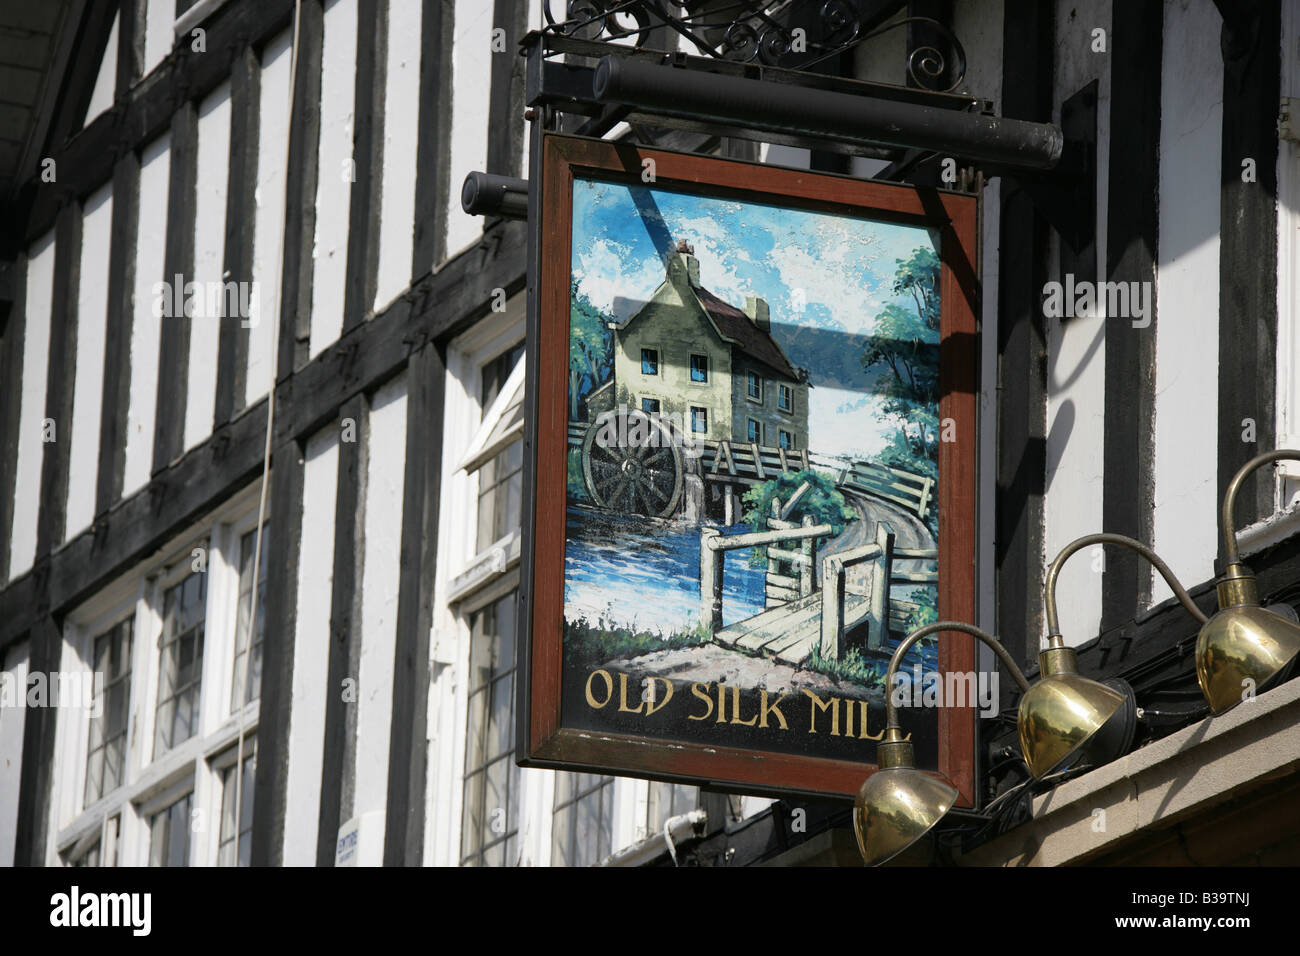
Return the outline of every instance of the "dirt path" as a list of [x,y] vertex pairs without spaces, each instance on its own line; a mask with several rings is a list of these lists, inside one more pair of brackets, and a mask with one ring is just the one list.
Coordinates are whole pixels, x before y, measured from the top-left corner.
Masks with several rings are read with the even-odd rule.
[[[849,505],[857,511],[859,519],[848,524],[843,533],[830,544],[818,550],[817,575],[820,588],[820,563],[823,558],[875,542],[876,526],[880,522],[887,524],[895,534],[895,547],[910,549],[934,548],[936,545],[927,525],[912,512],[892,503],[843,488],[841,491]],[[864,591],[869,589],[870,563],[851,567],[846,574],[846,585],[851,589]],[[921,571],[933,566],[932,562],[920,560],[898,560],[894,567],[901,571]]]
[[667,678],[677,682],[701,682],[737,685],[745,689],[766,689],[770,693],[794,693],[806,689],[821,696],[830,695],[863,699],[876,704],[883,704],[883,693],[774,660],[751,656],[716,644],[705,644],[692,647],[666,650],[609,662],[605,666],[638,679],[650,676]]

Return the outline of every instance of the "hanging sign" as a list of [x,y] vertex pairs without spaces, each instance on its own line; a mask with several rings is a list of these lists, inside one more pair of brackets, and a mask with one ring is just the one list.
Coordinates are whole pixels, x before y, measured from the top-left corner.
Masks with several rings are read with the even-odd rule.
[[875,766],[888,692],[898,693],[919,766],[945,778],[972,801],[975,716],[983,683],[935,675],[972,675],[976,658],[970,638],[954,634],[918,646],[905,662],[899,687],[883,686],[890,654],[908,632],[935,619],[975,619],[976,202],[971,196],[545,134],[533,183],[536,270],[530,302],[528,409],[531,507],[525,524],[524,625],[529,638],[520,673],[520,763],[713,784],[747,792],[852,795]]

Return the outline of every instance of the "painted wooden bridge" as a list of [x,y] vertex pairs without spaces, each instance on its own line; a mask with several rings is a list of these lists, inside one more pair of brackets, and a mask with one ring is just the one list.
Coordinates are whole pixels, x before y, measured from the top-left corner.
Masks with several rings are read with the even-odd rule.
[[[782,475],[810,469],[814,452],[728,440],[686,441],[669,420],[633,410],[608,426],[603,418],[594,423],[569,421],[567,437],[569,447],[580,450],[585,483],[592,499],[597,505],[621,511],[667,517],[689,506],[683,488],[689,475],[700,485],[717,487],[723,499],[723,524],[738,523],[741,513],[740,498],[747,486],[757,485]],[[836,482],[838,487],[898,504],[924,519],[932,505],[934,479],[867,461],[835,459]],[[602,428],[622,439],[612,444],[601,440]]]
[[[823,557],[820,589],[815,585],[816,542],[832,532],[830,524],[815,524],[807,517],[797,524],[786,519],[808,487],[806,483],[785,503],[775,500],[767,531],[725,536],[716,529],[701,530],[701,618],[711,623],[714,641],[749,653],[772,657],[800,667],[817,651],[824,660],[840,660],[855,646],[863,656],[889,657],[888,634],[904,635],[909,628],[916,604],[890,598],[890,584],[937,582],[936,570],[904,570],[894,566],[897,561],[937,561],[937,549],[896,549],[894,531],[885,522],[877,522],[873,543]],[[723,558],[725,551],[765,546],[768,560],[765,588],[767,610],[726,627],[722,626]],[[860,565],[870,565],[866,588],[850,584],[849,570]]]

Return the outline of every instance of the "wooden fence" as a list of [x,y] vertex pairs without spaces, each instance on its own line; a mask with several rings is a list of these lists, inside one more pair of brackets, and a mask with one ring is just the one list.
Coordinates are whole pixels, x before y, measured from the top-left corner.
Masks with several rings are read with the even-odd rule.
[[909,601],[906,608],[895,608],[890,598],[890,585],[896,583],[934,583],[939,579],[936,571],[899,571],[894,569],[894,561],[911,559],[938,560],[938,549],[900,549],[895,547],[895,534],[886,523],[877,523],[875,543],[825,557],[822,566],[821,656],[831,660],[839,660],[847,650],[846,635],[849,629],[846,620],[846,569],[865,562],[874,562],[871,572],[866,649],[870,651],[883,651],[888,630],[907,630],[912,606]]
[[837,485],[865,494],[891,501],[912,510],[918,517],[924,518],[931,504],[933,488],[933,479],[916,475],[903,470],[864,462],[852,462],[849,467],[842,469],[837,479]]

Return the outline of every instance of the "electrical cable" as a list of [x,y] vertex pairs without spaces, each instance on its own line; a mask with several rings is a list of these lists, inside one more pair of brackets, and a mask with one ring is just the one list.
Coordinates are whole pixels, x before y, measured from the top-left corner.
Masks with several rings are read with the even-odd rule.
[[[262,474],[260,480],[258,517],[255,535],[248,629],[248,648],[244,661],[244,679],[241,697],[248,693],[257,618],[259,585],[263,532],[266,511],[268,482],[271,460],[275,402],[276,369],[275,350],[268,361],[269,377],[267,400],[267,417]],[[238,729],[235,770],[234,839],[234,865],[238,867],[242,806],[242,774],[246,702],[240,701],[238,705]],[[292,119],[296,88],[296,78],[299,50],[301,0],[296,0],[294,9],[288,98],[289,104],[288,116]],[[287,197],[292,137],[285,137],[285,193]],[[283,276],[284,244],[283,238],[277,251],[276,277]],[[281,294],[278,280],[275,294]],[[250,833],[250,864],[251,860],[251,837]]]

